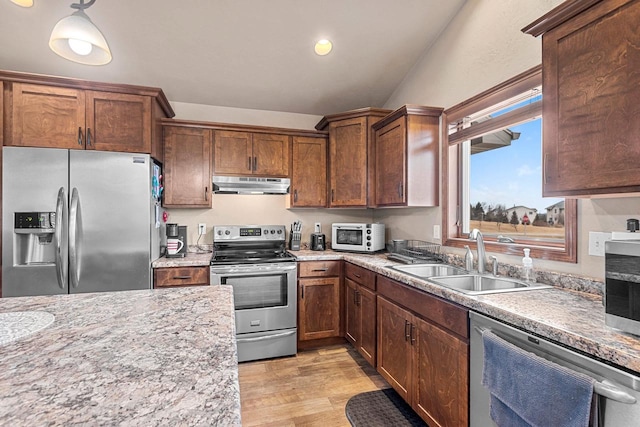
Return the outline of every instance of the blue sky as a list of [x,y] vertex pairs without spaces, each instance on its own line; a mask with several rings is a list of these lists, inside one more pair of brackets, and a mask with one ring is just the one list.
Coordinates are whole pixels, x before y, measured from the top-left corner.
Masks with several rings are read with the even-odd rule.
[[479,201],[494,205],[498,203],[504,204],[507,208],[520,205],[538,209],[538,212],[546,213],[545,208],[561,200],[557,198],[542,198],[541,149],[541,118],[508,128],[514,132],[521,132],[520,138],[512,142],[510,146],[471,155],[471,179],[470,202],[473,206]]

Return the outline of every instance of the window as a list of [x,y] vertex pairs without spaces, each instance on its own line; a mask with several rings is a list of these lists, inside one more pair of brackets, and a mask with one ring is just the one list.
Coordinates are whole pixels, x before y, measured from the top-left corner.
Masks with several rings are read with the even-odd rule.
[[443,191],[443,229],[445,233],[445,246],[462,246],[468,243],[468,234],[473,228],[481,229],[488,251],[522,255],[522,248],[531,247],[533,257],[562,261],[577,262],[577,203],[574,199],[542,198],[542,166],[541,157],[542,129],[542,114],[541,67],[536,67],[444,112],[443,181],[448,184]]

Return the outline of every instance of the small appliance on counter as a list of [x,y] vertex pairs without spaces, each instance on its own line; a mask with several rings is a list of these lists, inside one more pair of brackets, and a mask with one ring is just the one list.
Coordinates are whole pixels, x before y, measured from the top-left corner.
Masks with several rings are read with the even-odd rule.
[[385,249],[385,225],[378,223],[373,224],[357,223],[334,223],[332,226],[332,233],[331,246],[333,250],[341,251],[360,252],[377,252]]
[[166,224],[167,250],[166,258],[178,258],[185,257],[187,252],[187,226],[180,226],[174,223],[170,223]]
[[314,251],[322,251],[326,250],[326,242],[325,235],[321,231],[321,224],[316,222],[314,233],[311,234],[310,245],[310,249]]
[[611,240],[605,242],[605,288],[604,295],[605,317],[605,324],[614,328],[622,330],[640,336],[640,239],[636,240]]
[[301,229],[302,225],[301,221],[296,221],[292,224],[289,239],[289,250],[296,251],[300,251],[301,235]]

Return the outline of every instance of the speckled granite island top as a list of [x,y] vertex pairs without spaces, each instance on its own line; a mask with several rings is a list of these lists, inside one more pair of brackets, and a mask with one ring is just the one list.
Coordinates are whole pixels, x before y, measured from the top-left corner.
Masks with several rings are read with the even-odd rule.
[[0,313],[23,311],[43,311],[55,315],[55,321],[46,328],[13,342],[0,346],[0,425],[15,426],[56,425],[111,425],[232,426],[241,424],[232,288],[224,286],[217,286],[38,297],[0,298]]

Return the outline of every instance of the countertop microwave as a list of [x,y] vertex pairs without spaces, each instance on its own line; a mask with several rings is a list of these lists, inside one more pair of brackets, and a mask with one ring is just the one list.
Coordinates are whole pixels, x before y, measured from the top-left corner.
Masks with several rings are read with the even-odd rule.
[[331,246],[333,250],[341,251],[360,252],[364,253],[381,251],[385,248],[385,225],[377,223],[376,224],[356,223],[334,223],[332,226],[332,237]]
[[605,321],[606,325],[640,336],[640,240],[612,240],[605,242],[605,294],[604,298],[605,312]]

